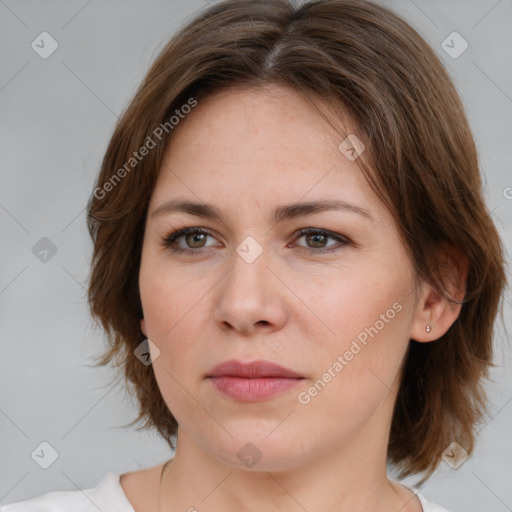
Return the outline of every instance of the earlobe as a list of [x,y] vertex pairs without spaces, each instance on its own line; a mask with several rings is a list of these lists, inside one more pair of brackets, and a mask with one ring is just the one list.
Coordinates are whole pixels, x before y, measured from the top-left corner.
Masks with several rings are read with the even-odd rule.
[[141,330],[144,335],[147,336],[146,326],[145,319],[143,318],[141,318],[140,323]]
[[436,287],[423,281],[423,290],[417,305],[417,309],[409,337],[419,342],[428,342],[437,340],[445,334],[457,319],[460,313],[466,290],[466,283],[469,266],[468,257],[451,247],[444,247],[439,260],[439,277],[440,281]]

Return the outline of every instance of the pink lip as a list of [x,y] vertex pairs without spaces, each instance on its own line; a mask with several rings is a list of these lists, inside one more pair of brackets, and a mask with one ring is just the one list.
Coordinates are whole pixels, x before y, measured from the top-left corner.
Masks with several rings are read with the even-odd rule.
[[292,370],[268,361],[262,360],[257,360],[245,363],[232,359],[215,366],[207,377],[215,377],[226,376],[250,378],[278,377],[285,378],[303,378],[303,376],[298,374]]
[[236,360],[229,360],[216,366],[207,377],[208,377],[217,389],[228,396],[241,401],[252,402],[260,401],[291,388],[299,383],[304,377],[291,370],[267,361],[258,360],[247,363],[243,363]]

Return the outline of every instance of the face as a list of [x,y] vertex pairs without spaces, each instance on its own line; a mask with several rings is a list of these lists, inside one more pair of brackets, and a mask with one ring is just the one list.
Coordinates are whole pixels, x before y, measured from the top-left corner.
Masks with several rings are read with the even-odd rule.
[[[251,442],[261,454],[257,469],[275,470],[290,468],[349,446],[364,435],[369,440],[386,439],[402,361],[408,345],[416,306],[412,268],[391,216],[366,182],[359,167],[338,147],[350,131],[341,136],[308,102],[289,89],[274,86],[256,91],[229,90],[201,102],[176,128],[148,208],[139,279],[144,318],[140,326],[159,352],[153,351],[155,375],[165,402],[179,424],[178,449],[182,431],[211,456],[232,466],[244,467],[237,453]],[[266,360],[291,369],[300,376],[286,390],[258,399],[227,395],[208,376],[216,365],[232,358],[242,362]],[[219,216],[195,209],[184,211],[161,205],[177,200],[210,205]],[[349,204],[342,208],[298,208],[303,202],[336,201]],[[276,219],[274,211],[288,204],[296,207],[282,210]],[[189,233],[172,236],[186,227]]]

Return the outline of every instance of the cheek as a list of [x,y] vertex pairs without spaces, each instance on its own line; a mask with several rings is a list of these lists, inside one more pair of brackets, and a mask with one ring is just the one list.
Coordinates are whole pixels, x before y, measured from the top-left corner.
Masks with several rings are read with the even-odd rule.
[[[396,377],[409,342],[410,317],[409,286],[405,273],[375,272],[368,269],[363,272],[354,272],[321,287],[326,292],[317,295],[312,302],[311,309],[320,312],[319,316],[324,324],[323,331],[327,333],[321,336],[312,332],[308,337],[314,344],[315,378],[320,380],[317,387],[328,402],[357,405],[358,400],[371,401],[373,396],[377,401],[388,391]],[[302,284],[302,297],[308,296],[308,288]],[[304,318],[302,330],[307,329],[307,322]],[[324,386],[330,390],[324,393]]]
[[208,302],[205,296],[209,288],[206,278],[198,279],[185,279],[182,272],[170,268],[157,258],[142,259],[139,285],[144,317],[146,325],[148,338],[158,346],[160,353],[155,363],[155,374],[164,387],[175,387],[177,381],[173,382],[173,376],[180,382],[197,372],[207,370],[197,367],[197,362],[202,360],[201,346],[197,342],[211,313],[208,309]]
[[175,269],[171,269],[160,259],[149,254],[145,260],[143,253],[139,278],[139,287],[143,311],[148,331],[148,337],[152,337],[162,343],[171,338],[179,326],[193,307],[199,306],[200,300],[204,293],[198,283],[185,280],[179,277],[180,273]]
[[196,326],[193,320],[198,315],[206,315],[205,303],[201,302],[196,289],[187,287],[186,283],[179,287],[172,273],[166,272],[154,265],[147,268],[141,268],[139,284],[148,337],[159,347],[159,355],[153,362],[153,369],[158,386],[168,409],[183,428],[204,421],[204,410],[196,400],[191,400],[191,389],[190,382],[191,376],[197,376],[198,370],[197,361],[201,359],[200,347],[192,341],[197,338]]
[[[309,384],[297,398],[305,422],[314,414],[320,413],[326,418],[321,420],[320,435],[333,442],[341,437],[347,439],[356,434],[379,410],[383,410],[382,405],[393,399],[396,394],[400,368],[408,343],[408,338],[405,332],[407,321],[404,305],[397,301],[390,305],[388,300],[367,303],[368,308],[378,315],[342,316],[348,327],[345,335],[340,322],[338,337],[324,349],[319,357],[316,349],[314,358],[316,373]],[[387,315],[388,323],[379,318],[380,311]],[[359,323],[360,327],[354,327]]]
[[366,339],[372,339],[372,335],[380,339],[392,331],[398,332],[404,329],[404,302],[410,285],[404,272],[384,267],[382,263],[350,264],[349,260],[344,268],[339,268],[334,271],[313,273],[306,279],[294,279],[291,274],[288,280],[293,283],[293,290],[300,299],[294,307],[304,309],[304,314],[295,315],[295,320],[301,322],[305,329],[307,324],[314,327],[317,335],[309,338],[321,348],[327,344],[336,345],[340,350],[358,337],[363,344]]

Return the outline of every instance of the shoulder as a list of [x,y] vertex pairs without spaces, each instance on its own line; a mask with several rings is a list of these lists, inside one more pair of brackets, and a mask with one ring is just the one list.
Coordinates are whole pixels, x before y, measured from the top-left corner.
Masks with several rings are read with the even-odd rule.
[[436,504],[429,501],[426,497],[422,495],[416,487],[397,481],[391,478],[390,481],[409,490],[412,494],[416,495],[422,506],[423,512],[451,512],[446,509]]
[[415,490],[415,492],[417,495],[419,499],[423,509],[423,512],[451,512],[446,509],[438,505],[427,500],[422,494]]
[[0,512],[69,512],[71,509],[74,512],[93,512],[114,510],[117,512],[135,512],[123,491],[120,482],[120,474],[115,472],[108,472],[95,487],[83,490],[71,491],[57,491],[49,492],[43,495],[26,500],[6,505],[0,507]]
[[420,499],[421,504],[422,502],[423,511],[426,512],[451,512],[446,509],[438,505],[427,500],[422,496],[420,497],[419,495]]

